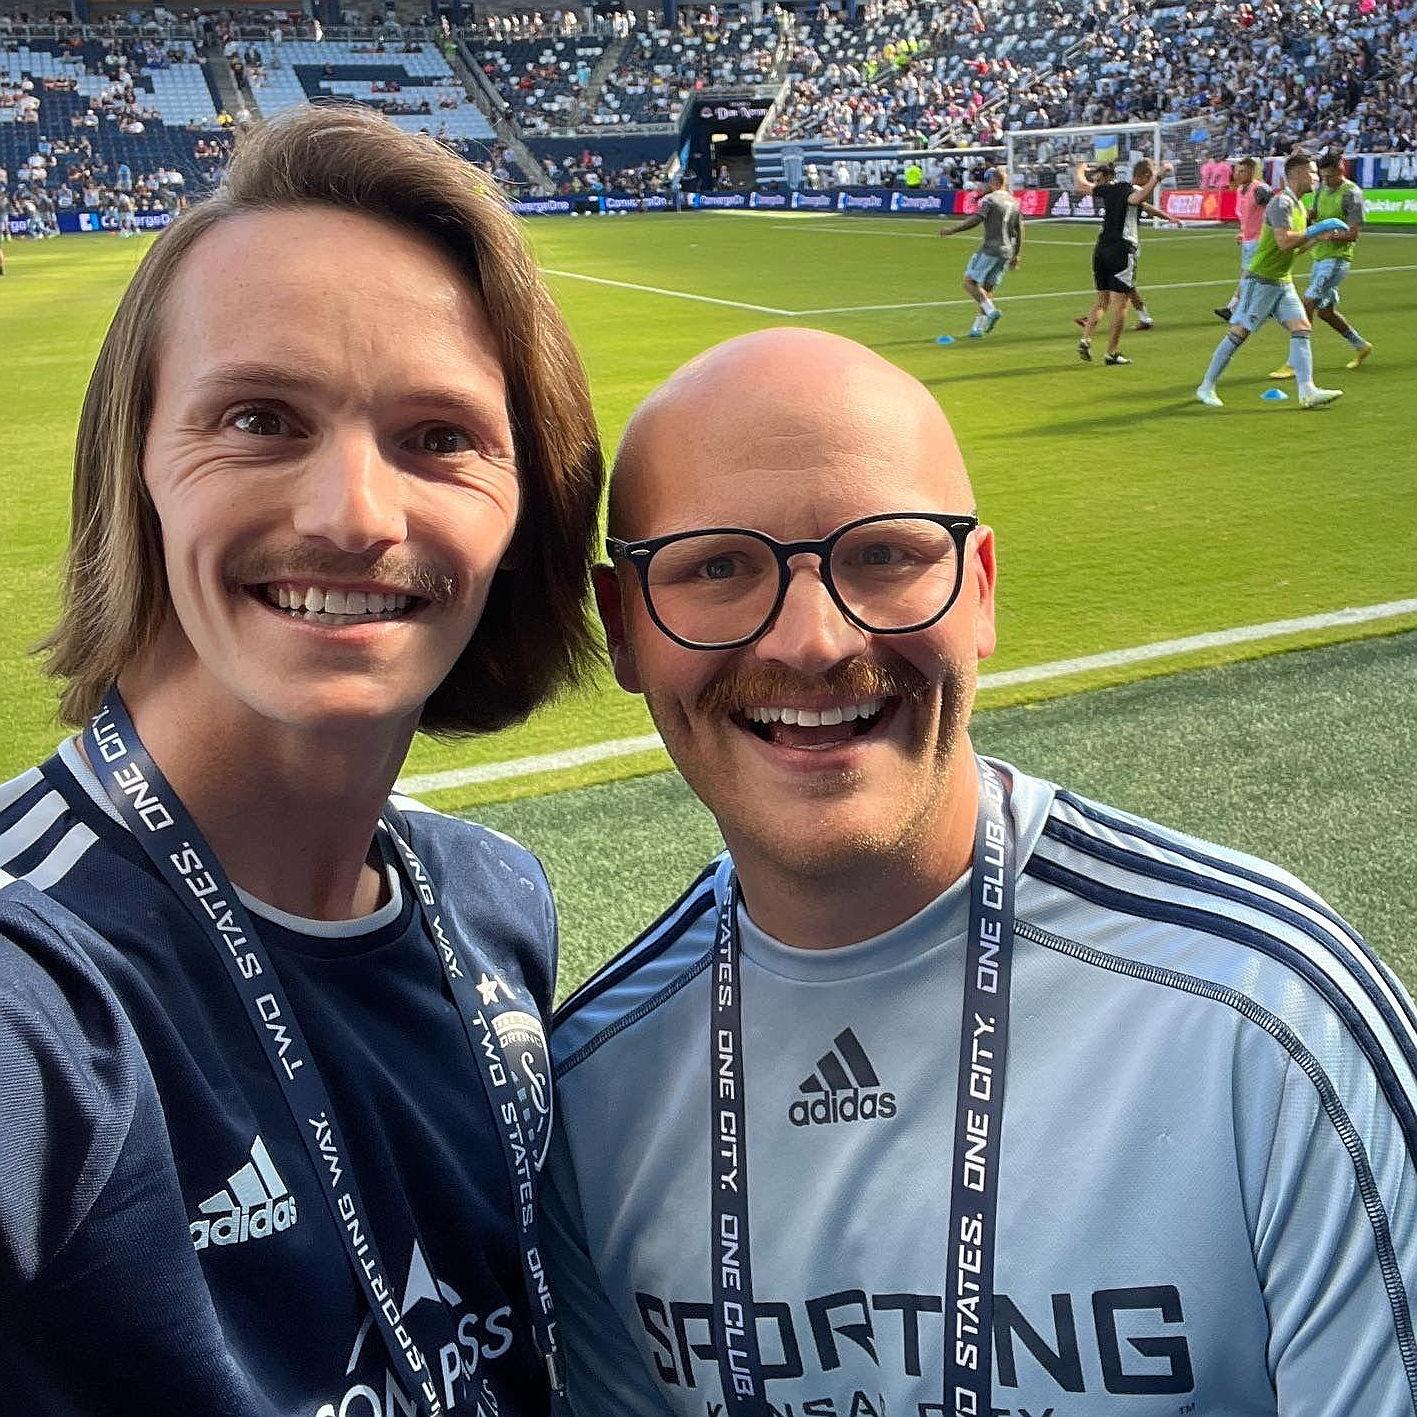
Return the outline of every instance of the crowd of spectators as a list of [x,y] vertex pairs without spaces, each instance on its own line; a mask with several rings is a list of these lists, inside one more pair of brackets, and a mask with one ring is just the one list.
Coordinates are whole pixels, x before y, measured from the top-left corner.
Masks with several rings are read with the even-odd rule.
[[618,166],[607,164],[600,152],[587,148],[577,155],[567,155],[558,160],[551,156],[542,160],[549,181],[558,196],[614,192],[640,196],[669,188],[672,160],[663,161],[653,160]]
[[966,0],[961,4],[918,5],[902,0],[872,0],[852,27],[835,14],[800,27],[789,64],[794,80],[767,137],[857,143],[923,140],[932,146],[996,145],[1005,129],[1188,119],[1224,133],[1234,151],[1287,152],[1296,140],[1359,151],[1411,149],[1417,141],[1417,0],[1218,0],[1195,0],[1152,6],[1140,0],[1100,0],[1084,8],[1052,0]]
[[589,120],[593,127],[675,123],[691,95],[710,89],[745,90],[774,81],[785,55],[786,36],[791,24],[789,13],[777,5],[765,14],[760,3],[747,10],[728,13],[711,4],[699,10],[681,10],[675,27],[643,29],[624,47],[618,64],[607,76]]

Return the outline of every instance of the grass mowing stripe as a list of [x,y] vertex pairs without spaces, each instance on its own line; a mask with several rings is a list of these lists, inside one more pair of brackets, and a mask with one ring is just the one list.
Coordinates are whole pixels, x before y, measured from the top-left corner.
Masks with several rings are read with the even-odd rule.
[[[972,730],[977,747],[1113,806],[1278,863],[1306,880],[1365,935],[1411,988],[1417,983],[1417,954],[1409,924],[1417,914],[1417,875],[1403,867],[1417,856],[1417,823],[1403,788],[1417,774],[1417,632],[1331,646],[1134,683],[1030,706],[977,712]],[[676,773],[664,773],[477,809],[475,818],[517,838],[543,857],[556,893],[561,922],[563,995],[657,916],[722,844],[715,823]]]
[[[1039,682],[1202,651],[1343,626],[1360,624],[1417,613],[1417,599],[1409,599],[1218,631],[981,675],[978,682],[981,691]],[[656,733],[592,744],[556,752],[405,777],[399,781],[399,790],[413,795],[564,770],[603,760],[648,752],[663,746]]]

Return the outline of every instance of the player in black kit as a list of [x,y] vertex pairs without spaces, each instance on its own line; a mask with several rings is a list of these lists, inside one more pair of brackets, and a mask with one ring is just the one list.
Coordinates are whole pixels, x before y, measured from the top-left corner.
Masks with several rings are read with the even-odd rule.
[[1102,225],[1093,254],[1094,283],[1099,295],[1098,304],[1089,315],[1078,347],[1081,358],[1091,361],[1091,333],[1104,308],[1110,322],[1106,363],[1112,366],[1131,363],[1119,350],[1127,305],[1136,287],[1139,246],[1139,217],[1161,179],[1173,170],[1169,161],[1157,169],[1149,161],[1138,163],[1133,175],[1139,185],[1117,178],[1115,165],[1109,162],[1091,168],[1079,163],[1075,173],[1075,185],[1080,195],[1092,195],[1095,208],[1102,213]]

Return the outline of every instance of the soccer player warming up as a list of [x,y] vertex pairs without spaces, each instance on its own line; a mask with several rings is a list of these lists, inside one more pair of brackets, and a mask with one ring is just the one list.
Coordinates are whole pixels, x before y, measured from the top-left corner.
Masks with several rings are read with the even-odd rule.
[[0,790],[0,1407],[53,1417],[336,1417],[340,1414],[546,1413],[554,1335],[536,1230],[537,1167],[549,1140],[552,1094],[541,1022],[553,990],[555,935],[549,891],[535,858],[503,837],[388,795],[415,730],[482,732],[519,718],[584,664],[600,462],[583,374],[522,238],[496,191],[462,160],[359,109],[305,108],[245,136],[222,188],[158,238],[127,288],[97,361],[78,431],[73,523],[60,621],[48,644],[75,739]]
[[1268,186],[1257,180],[1259,165],[1255,158],[1246,156],[1238,159],[1234,170],[1237,178],[1236,195],[1236,209],[1239,228],[1235,238],[1239,248],[1239,279],[1230,299],[1221,307],[1216,307],[1213,313],[1229,324],[1240,298],[1241,285],[1248,271],[1249,263],[1257,249],[1263,221],[1263,209],[1273,194]]
[[1023,244],[1023,226],[1018,202],[1007,189],[1006,172],[1000,168],[989,168],[978,179],[984,190],[975,212],[955,224],[940,228],[940,236],[950,236],[983,224],[984,232],[979,247],[967,263],[963,279],[963,289],[978,304],[978,313],[968,333],[969,338],[980,338],[992,331],[1002,314],[991,298],[1007,271],[1018,268]]
[[[1340,286],[1351,268],[1352,255],[1359,237],[1364,214],[1363,191],[1345,175],[1343,157],[1337,153],[1328,153],[1317,160],[1319,182],[1315,190],[1311,213],[1316,221],[1336,218],[1345,224],[1346,234],[1335,233],[1327,245],[1315,248],[1310,283],[1303,296],[1304,311],[1311,323],[1315,314],[1348,342],[1356,352],[1345,367],[1351,370],[1359,368],[1372,353],[1373,347],[1337,310]],[[1287,364],[1271,373],[1272,378],[1294,378],[1294,369]]]
[[1341,397],[1341,390],[1319,388],[1314,384],[1310,338],[1311,325],[1292,279],[1292,266],[1299,252],[1321,241],[1347,240],[1347,230],[1309,232],[1303,199],[1317,184],[1316,164],[1312,156],[1293,154],[1284,162],[1285,187],[1266,202],[1259,240],[1241,284],[1240,299],[1229,330],[1214,353],[1195,397],[1212,408],[1224,406],[1214,387],[1236,351],[1272,315],[1290,334],[1289,364],[1297,379],[1300,406],[1304,408],[1322,407]]
[[1365,944],[1308,889],[1275,866],[1164,829],[977,753],[968,728],[979,662],[994,650],[996,552],[947,420],[927,389],[865,348],[819,331],[760,331],[709,351],[655,392],[630,422],[612,480],[610,556],[596,584],[619,682],[644,696],[679,770],[717,819],[727,846],[663,917],[567,1002],[552,1031],[559,1092],[543,1227],[576,1417],[766,1417],[769,1413],[879,1414],[1196,1412],[1299,1417],[1412,1417],[1417,1042],[1410,1000]]
[[1097,289],[1097,302],[1085,317],[1077,354],[1090,363],[1092,359],[1092,333],[1105,313],[1107,317],[1107,364],[1131,364],[1122,350],[1122,330],[1127,318],[1127,305],[1137,287],[1137,258],[1141,251],[1140,217],[1143,209],[1163,214],[1147,204],[1159,181],[1172,171],[1170,162],[1162,162],[1160,170],[1144,158],[1131,171],[1138,185],[1118,180],[1115,165],[1106,161],[1090,169],[1080,162],[1072,179],[1082,197],[1091,194],[1094,205],[1102,210],[1102,227],[1092,254],[1092,277]]

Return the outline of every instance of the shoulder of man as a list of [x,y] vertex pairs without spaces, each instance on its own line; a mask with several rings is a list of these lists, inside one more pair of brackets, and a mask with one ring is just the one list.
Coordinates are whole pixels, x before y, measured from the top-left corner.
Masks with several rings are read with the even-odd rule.
[[555,906],[547,874],[538,856],[512,838],[492,828],[430,808],[413,796],[396,793],[389,800],[393,821],[449,901],[463,909],[475,909],[479,918],[517,921],[527,942],[533,942],[544,951],[549,972],[543,1003],[549,1008],[550,986],[554,979],[556,944]]
[[1076,959],[1100,971],[1146,981],[1173,1000],[1187,995],[1197,1008],[1228,1010],[1240,1028],[1263,1032],[1312,1083],[1336,1129],[1354,1128],[1371,1150],[1417,1159],[1417,1010],[1401,982],[1357,931],[1301,880],[1267,861],[1219,846],[1060,790],[1024,870],[1045,891],[1027,904],[1046,929],[1068,941]]
[[1302,204],[1293,193],[1286,189],[1274,192],[1265,207],[1264,221],[1271,226],[1287,228],[1290,224],[1293,213],[1302,208]]
[[613,1038],[624,1036],[632,1026],[643,1022],[707,967],[714,943],[720,895],[726,884],[730,861],[724,852],[706,866],[665,912],[567,998],[554,1017],[551,1040],[552,1058],[558,1077],[578,1066]]
[[[27,883],[0,873],[0,1136],[0,1299],[34,1281],[85,1221],[109,1183],[133,1132],[160,1133],[160,1110],[155,1085],[135,1033],[117,997],[92,960],[89,950],[99,939],[77,916]],[[140,1119],[159,1118],[156,1131]]]

